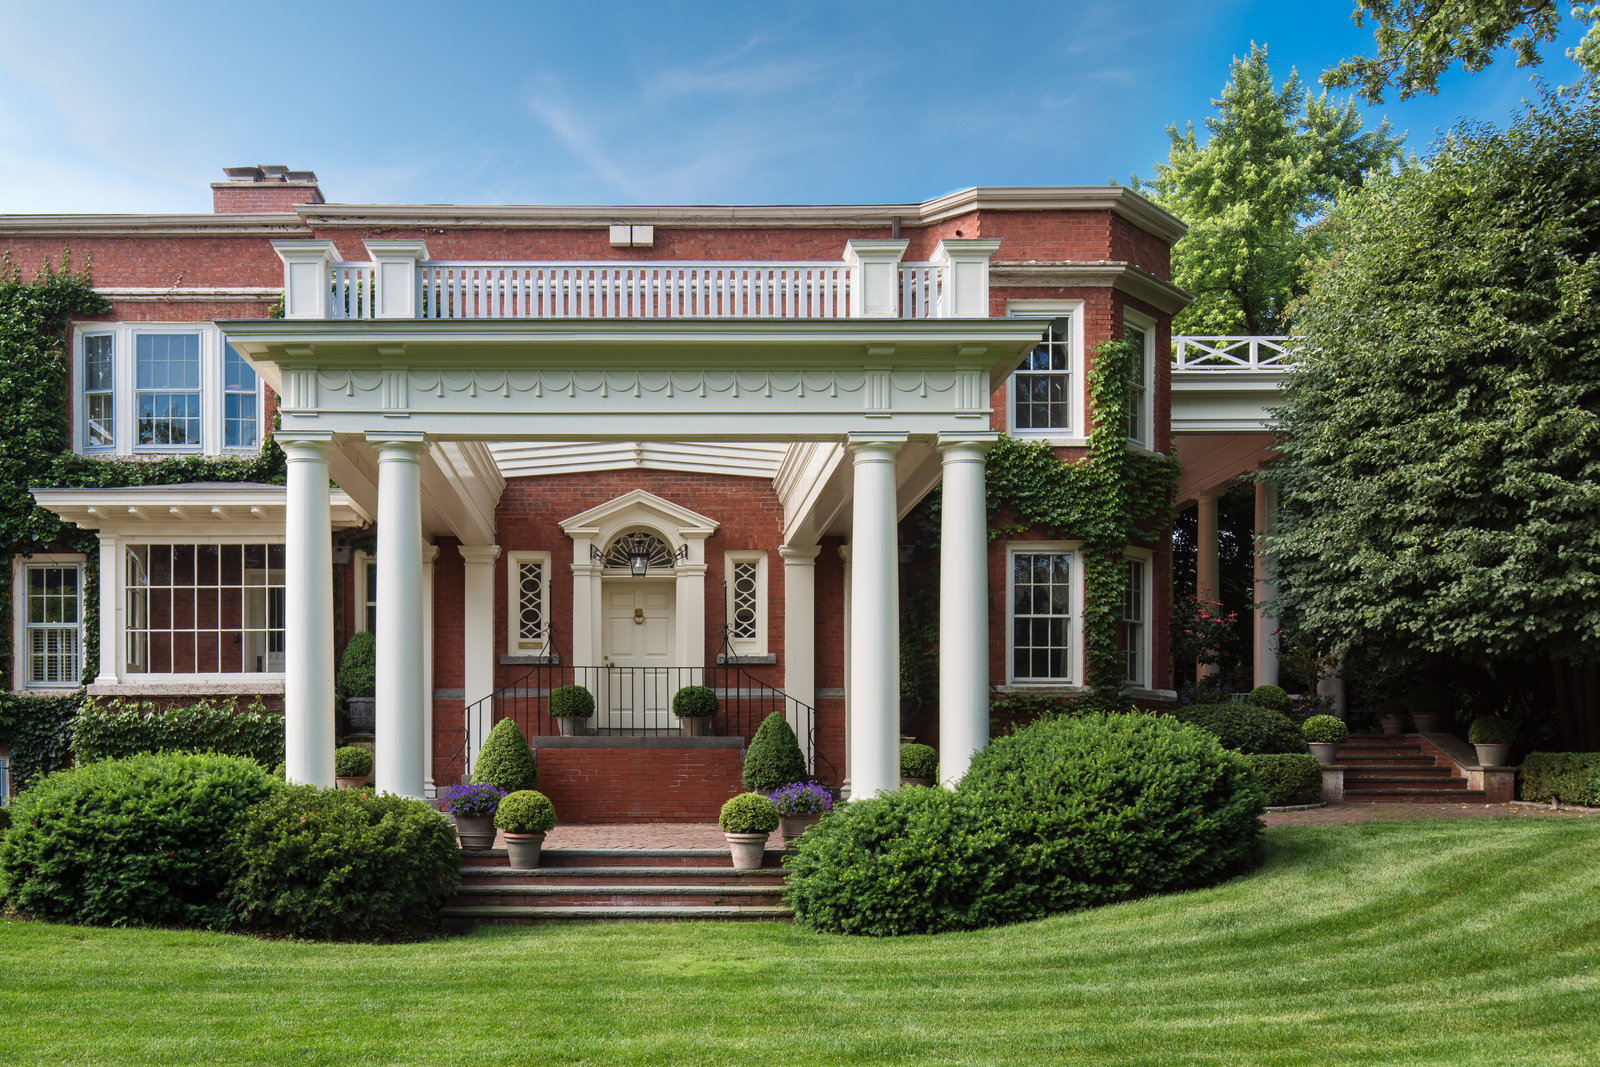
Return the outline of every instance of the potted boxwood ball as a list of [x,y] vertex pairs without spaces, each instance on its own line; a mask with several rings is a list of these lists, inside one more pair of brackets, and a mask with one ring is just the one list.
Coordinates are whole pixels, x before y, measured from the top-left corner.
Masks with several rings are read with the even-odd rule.
[[737,870],[759,869],[763,863],[766,843],[771,832],[779,826],[780,818],[777,806],[766,796],[760,793],[751,792],[736,795],[724,804],[719,814],[719,824],[730,846],[733,867]]
[[1309,717],[1302,725],[1302,734],[1312,754],[1322,766],[1334,765],[1338,746],[1348,740],[1349,734],[1347,724],[1336,716],[1323,714]]
[[549,713],[558,721],[561,736],[575,736],[588,733],[588,720],[594,716],[595,704],[593,696],[586,687],[576,685],[557,687],[550,692],[548,700]]
[[494,816],[500,802],[506,795],[499,787],[481,783],[451,785],[442,794],[442,807],[454,816],[461,847],[465,849],[485,849],[493,847],[496,834]]
[[543,794],[535,790],[519,790],[508,795],[500,802],[493,818],[494,824],[504,835],[510,867],[521,869],[537,868],[545,835],[555,824],[555,810],[551,801]]
[[685,736],[707,736],[712,733],[711,726],[719,708],[719,702],[714,689],[701,685],[683,687],[675,693],[672,702],[672,711],[678,717],[681,730]]
[[373,771],[373,756],[367,749],[357,746],[343,746],[334,752],[334,768],[336,785],[342,789],[355,789],[365,784]]
[[789,847],[808,829],[820,821],[823,815],[832,810],[834,802],[832,792],[817,783],[796,782],[774,791],[770,796],[778,810],[780,818],[779,827],[784,846]]
[[375,729],[375,668],[376,654],[375,637],[371,632],[363,631],[355,633],[346,645],[340,661],[337,676],[338,689],[345,695],[345,712],[347,731],[352,734],[372,734]]
[[909,786],[934,786],[938,771],[938,756],[936,750],[930,746],[921,744],[911,744],[900,747],[900,771],[902,787]]
[[1485,716],[1474,720],[1469,726],[1468,740],[1475,748],[1480,766],[1491,767],[1507,766],[1511,744],[1515,736],[1515,727],[1513,723],[1497,716]]

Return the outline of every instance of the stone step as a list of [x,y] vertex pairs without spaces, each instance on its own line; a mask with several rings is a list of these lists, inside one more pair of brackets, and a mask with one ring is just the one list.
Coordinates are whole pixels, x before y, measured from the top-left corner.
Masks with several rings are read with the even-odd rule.
[[[731,854],[728,848],[685,848],[648,849],[630,848],[549,848],[541,850],[540,869],[551,868],[637,866],[663,867],[722,868],[731,869]],[[494,866],[509,867],[506,850],[502,848],[461,850],[463,866],[489,867]],[[785,852],[770,848],[765,851],[763,867],[777,868],[782,866]]]
[[781,884],[789,872],[788,868],[779,867],[737,872],[731,868],[638,866],[612,867],[565,867],[549,868],[542,866],[535,869],[513,869],[506,866],[465,866],[460,869],[462,884],[543,884],[558,883],[563,885],[632,884]]
[[1435,769],[1448,774],[1452,768],[1439,764],[1435,759],[1423,758],[1387,759],[1371,757],[1337,758],[1337,763],[1348,768],[1367,770],[1389,770],[1402,773],[1413,771],[1430,772]]
[[440,911],[447,926],[458,930],[484,924],[520,925],[550,923],[578,923],[640,921],[792,921],[793,910],[781,906],[748,904],[744,905],[681,905],[677,906],[621,905],[503,906],[493,905],[447,906]]
[[480,885],[462,886],[448,904],[457,907],[492,906],[529,906],[533,907],[610,905],[648,907],[780,905],[784,889],[782,884],[766,886],[690,885],[637,885],[604,884],[600,885]]
[[1468,786],[1465,778],[1449,776],[1409,774],[1352,774],[1347,771],[1345,778],[1346,792],[1353,788],[1396,787],[1420,787],[1444,789],[1464,789]]
[[1468,789],[1386,788],[1347,788],[1344,795],[1344,803],[1451,803],[1468,802],[1487,803],[1483,791]]

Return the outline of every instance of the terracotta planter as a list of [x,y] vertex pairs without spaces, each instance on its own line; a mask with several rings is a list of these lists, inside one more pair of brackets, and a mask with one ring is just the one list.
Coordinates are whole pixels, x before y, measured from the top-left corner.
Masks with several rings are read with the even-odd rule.
[[1384,736],[1401,736],[1404,732],[1404,717],[1398,714],[1389,714],[1383,716],[1380,721]]
[[542,844],[545,838],[545,832],[527,833],[514,833],[507,831],[503,833],[509,860],[509,866],[518,869],[533,869],[538,867]]
[[731,849],[732,865],[735,870],[752,870],[762,868],[765,848],[769,835],[765,833],[724,833]]
[[684,736],[712,736],[712,718],[707,716],[679,716],[678,721],[681,732]]
[[335,777],[336,785],[339,789],[352,790],[361,788],[368,784],[368,775],[361,775],[363,776]]
[[587,735],[589,733],[588,726],[588,718],[583,716],[554,716],[559,726],[560,736],[566,737]]
[[1500,767],[1509,765],[1510,744],[1474,744],[1480,766],[1489,767]]
[[1446,729],[1451,716],[1443,713],[1429,712],[1414,713],[1412,717],[1416,731],[1420,733],[1438,732]]
[[902,789],[911,786],[927,786],[931,787],[935,784],[935,780],[930,777],[902,777],[900,781]]
[[1307,744],[1310,751],[1321,766],[1331,766],[1335,764],[1338,745],[1334,743],[1319,743],[1313,742]]
[[822,816],[820,813],[780,817],[780,833],[785,847],[789,847],[797,841],[805,831],[819,822]]
[[484,816],[466,816],[456,815],[455,820],[461,848],[466,849],[486,849],[493,848],[496,834],[492,815]]

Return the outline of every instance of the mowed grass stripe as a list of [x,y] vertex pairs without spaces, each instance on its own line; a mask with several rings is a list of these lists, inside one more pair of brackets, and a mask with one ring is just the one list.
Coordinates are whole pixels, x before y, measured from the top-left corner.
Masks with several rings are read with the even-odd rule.
[[701,924],[487,929],[463,939],[408,945],[327,945],[183,932],[88,929],[13,922],[0,925],[0,1059],[7,1063],[719,1063],[1140,1064],[1593,1064],[1600,1031],[1600,821],[1523,818],[1284,828],[1268,832],[1268,863],[1257,872],[1213,889],[1144,900],[1000,930],[887,940],[828,937],[780,924]]

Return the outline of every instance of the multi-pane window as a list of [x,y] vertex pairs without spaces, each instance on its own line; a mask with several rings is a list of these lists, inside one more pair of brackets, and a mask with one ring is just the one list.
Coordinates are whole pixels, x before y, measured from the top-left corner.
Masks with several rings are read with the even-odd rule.
[[200,442],[201,416],[200,339],[198,334],[145,334],[136,334],[135,365],[136,412],[139,445],[198,446]]
[[1069,681],[1072,674],[1072,553],[1056,551],[1014,551],[1011,556],[1012,678],[1017,681]]
[[1126,576],[1121,625],[1122,646],[1125,658],[1125,681],[1135,684],[1148,684],[1146,644],[1146,563],[1142,560],[1129,558],[1126,562]]
[[1149,444],[1150,440],[1147,407],[1149,396],[1148,333],[1144,328],[1128,322],[1124,327],[1126,340],[1134,346],[1138,352],[1129,381],[1127,395],[1127,428],[1126,436],[1130,441],[1141,444]]
[[77,686],[83,670],[82,649],[82,567],[75,564],[65,565],[28,565],[25,569],[27,685],[32,686]]
[[108,334],[86,336],[84,342],[84,396],[85,446],[89,451],[115,448],[115,406],[113,338]]
[[258,443],[257,420],[257,375],[253,369],[231,345],[225,345],[223,365],[223,445],[229,449],[255,448]]
[[0,806],[4,806],[10,803],[11,788],[10,783],[9,761],[7,757],[0,755]]
[[283,671],[285,617],[283,544],[134,544],[126,549],[126,669],[132,673],[175,674],[279,673]]
[[1018,431],[1070,431],[1072,427],[1071,334],[1069,317],[1054,319],[1046,328],[1040,341],[1024,360],[1012,378],[1012,429]]

